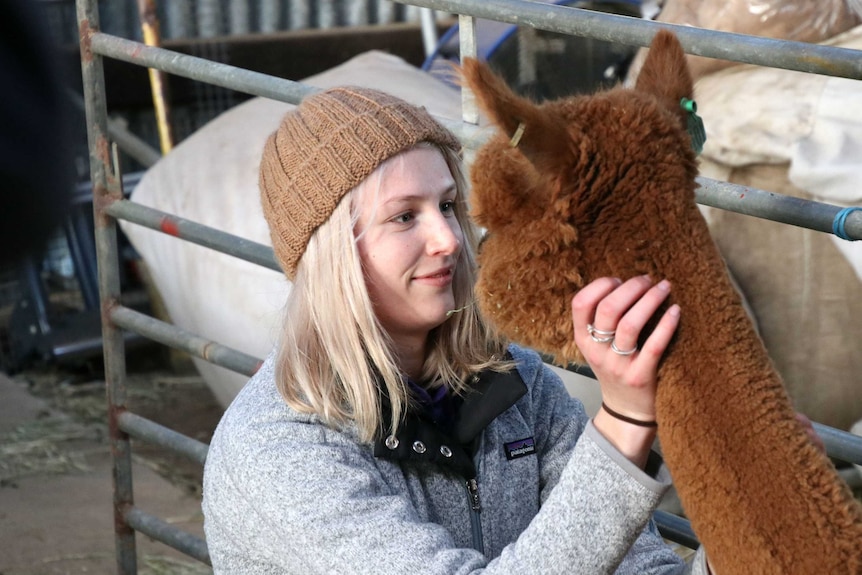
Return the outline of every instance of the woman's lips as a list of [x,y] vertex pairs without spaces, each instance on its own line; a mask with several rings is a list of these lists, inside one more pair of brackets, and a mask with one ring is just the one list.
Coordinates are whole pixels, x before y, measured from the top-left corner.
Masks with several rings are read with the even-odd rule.
[[445,286],[451,283],[453,275],[452,272],[454,268],[448,267],[427,274],[415,277],[414,280],[424,283],[439,286]]

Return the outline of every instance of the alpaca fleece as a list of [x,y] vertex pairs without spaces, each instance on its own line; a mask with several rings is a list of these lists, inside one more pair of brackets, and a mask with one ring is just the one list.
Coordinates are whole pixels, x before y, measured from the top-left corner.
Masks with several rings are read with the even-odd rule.
[[[694,199],[697,169],[680,100],[692,97],[693,87],[683,50],[673,33],[661,30],[655,38],[634,90],[618,88],[588,96],[575,96],[538,105],[517,96],[485,64],[466,59],[463,72],[481,107],[500,130],[478,153],[472,169],[472,216],[489,231],[479,254],[480,273],[475,293],[479,308],[488,321],[510,338],[554,357],[560,363],[584,361],[572,338],[570,299],[583,285],[601,276],[668,278],[674,286],[671,297],[682,309],[680,326],[659,368],[657,415],[662,451],[694,529],[719,575],[862,573],[862,509],[827,458],[807,438],[778,376],[738,297]],[[521,125],[524,133],[514,147],[512,137]]]

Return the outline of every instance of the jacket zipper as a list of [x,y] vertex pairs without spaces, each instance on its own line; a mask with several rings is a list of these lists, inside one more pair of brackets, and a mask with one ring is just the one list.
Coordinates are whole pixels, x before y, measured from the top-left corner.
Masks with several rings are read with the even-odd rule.
[[478,485],[476,478],[471,478],[466,481],[466,485],[470,506],[470,514],[473,544],[475,549],[484,555],[484,545],[481,524],[481,504],[479,496]]

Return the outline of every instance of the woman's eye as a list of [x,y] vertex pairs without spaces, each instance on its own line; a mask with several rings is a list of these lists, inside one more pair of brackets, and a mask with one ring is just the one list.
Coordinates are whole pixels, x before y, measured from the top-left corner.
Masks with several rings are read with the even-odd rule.
[[408,212],[398,215],[391,220],[396,223],[406,223],[410,222],[413,218],[413,214]]
[[440,208],[443,213],[448,213],[454,211],[455,202],[450,200],[449,201],[445,201],[441,204],[441,208]]

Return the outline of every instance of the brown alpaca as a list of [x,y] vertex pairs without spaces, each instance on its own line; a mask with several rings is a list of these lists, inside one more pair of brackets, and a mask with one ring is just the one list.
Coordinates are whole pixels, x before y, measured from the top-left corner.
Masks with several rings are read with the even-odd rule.
[[681,47],[673,33],[658,32],[634,90],[617,88],[591,96],[577,96],[538,105],[517,96],[483,64],[467,59],[464,64],[465,81],[500,131],[478,153],[472,168],[472,215],[489,233],[479,255],[480,273],[476,289],[478,305],[488,320],[510,338],[553,356],[559,363],[584,360],[572,341],[570,301],[579,288],[599,276],[626,278],[643,274],[672,281],[672,300],[682,307],[682,321],[659,370],[657,414],[661,447],[684,507],[718,575],[862,573],[862,508],[836,473],[831,463],[808,439],[731,282],[694,199],[697,169],[680,100],[692,97],[692,83]]

